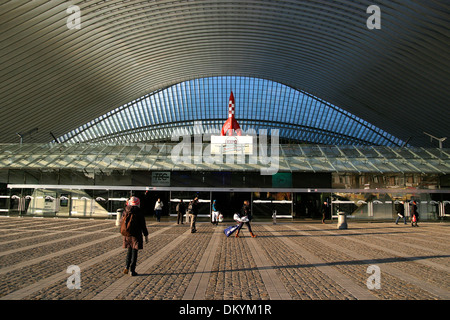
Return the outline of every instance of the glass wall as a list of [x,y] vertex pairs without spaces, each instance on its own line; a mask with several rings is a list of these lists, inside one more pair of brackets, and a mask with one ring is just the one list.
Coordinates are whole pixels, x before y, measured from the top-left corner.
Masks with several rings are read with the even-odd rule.
[[199,212],[198,215],[200,217],[210,217],[211,211],[211,192],[184,191],[170,191],[170,209],[169,214],[172,216],[177,216],[176,207],[180,202],[181,199],[185,205],[186,211],[190,201],[197,197],[199,202],[198,207]]
[[410,209],[414,202],[416,203],[420,220],[425,221],[435,221],[441,219],[450,217],[450,201],[446,200],[450,195],[446,193],[403,193],[394,192],[390,193],[332,193],[332,202],[333,218],[337,218],[337,213],[341,211],[346,213],[348,218],[367,220],[390,220],[397,219],[396,206],[403,205],[406,217],[410,217]]
[[397,191],[376,193],[372,192],[337,192],[333,193],[309,192],[298,192],[226,191],[146,191],[96,189],[22,188],[10,188],[2,191],[3,195],[0,198],[0,215],[40,216],[44,217],[115,218],[117,209],[124,208],[126,200],[133,194],[141,199],[141,207],[145,216],[150,217],[154,216],[154,206],[157,199],[161,198],[164,204],[163,216],[176,216],[176,206],[181,200],[187,205],[195,196],[199,196],[199,217],[210,217],[212,201],[216,199],[217,207],[227,220],[232,219],[234,213],[240,211],[245,199],[250,202],[255,219],[272,219],[275,210],[277,218],[318,219],[322,217],[321,209],[324,201],[332,200],[332,218],[337,218],[338,212],[345,212],[349,218],[359,220],[392,220],[397,218],[396,207],[403,202],[406,216],[410,216],[410,207],[413,201],[416,202],[421,221],[435,221],[450,218],[450,193],[401,193]]
[[253,204],[252,207],[254,216],[265,218],[272,218],[274,213],[278,218],[293,218],[293,209],[292,192],[253,192],[252,196],[253,200]]
[[1,209],[0,214],[9,215],[34,216],[76,217],[89,218],[95,218],[99,217],[108,218],[115,216],[117,209],[125,207],[125,202],[131,194],[130,190],[111,191],[107,190],[75,189],[60,189],[26,188],[19,189],[13,188],[6,191],[9,195],[4,195],[0,197],[0,201]]
[[[395,207],[399,201],[407,202],[416,201],[421,219],[431,221],[450,217],[450,180],[447,175],[406,173],[366,173],[362,174],[350,173],[341,173],[279,172],[274,175],[262,176],[259,172],[215,171],[137,171],[116,170],[107,172],[98,169],[94,172],[64,169],[51,171],[9,169],[0,171],[0,215],[51,216],[93,218],[97,217],[106,218],[114,217],[118,208],[124,207],[126,199],[133,195],[140,197],[146,216],[153,216],[155,202],[160,196],[166,205],[163,211],[164,217],[175,213],[176,202],[180,199],[187,201],[198,195],[200,199],[200,214],[207,216],[211,213],[211,201],[215,200],[226,218],[231,218],[242,206],[244,200],[248,200],[252,205],[253,215],[262,218],[271,218],[275,209],[278,216],[318,219],[322,216],[321,212],[322,202],[331,197],[333,201],[333,215],[336,216],[338,211],[345,211],[350,218],[366,220],[387,220],[396,218]],[[157,182],[162,185],[161,190],[153,189],[149,186]],[[154,173],[164,176],[164,181],[154,180]],[[409,215],[409,206],[405,206],[405,212]]]

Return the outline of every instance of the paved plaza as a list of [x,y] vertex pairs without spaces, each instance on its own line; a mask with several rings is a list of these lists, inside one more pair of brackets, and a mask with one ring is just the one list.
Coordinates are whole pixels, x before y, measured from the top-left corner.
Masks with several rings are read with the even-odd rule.
[[409,224],[350,222],[348,230],[337,230],[336,223],[298,222],[254,222],[252,226],[258,238],[251,238],[248,230],[242,229],[242,238],[226,237],[222,231],[231,221],[214,226],[207,222],[198,222],[198,232],[192,235],[187,224],[179,225],[171,221],[157,222],[148,218],[149,241],[139,253],[137,271],[139,275],[135,277],[122,274],[125,258],[125,250],[121,248],[122,239],[114,220],[0,217],[0,300],[239,300],[407,300],[411,299],[432,300],[450,299],[450,223],[423,222],[414,228]]

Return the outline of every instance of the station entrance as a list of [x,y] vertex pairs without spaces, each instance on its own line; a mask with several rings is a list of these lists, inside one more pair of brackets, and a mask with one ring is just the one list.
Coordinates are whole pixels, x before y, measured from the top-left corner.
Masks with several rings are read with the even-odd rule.
[[295,193],[293,198],[295,216],[298,218],[305,218],[303,219],[312,218],[318,218],[322,216],[322,207],[323,201],[327,201],[327,194],[324,195],[320,193]]
[[232,217],[235,212],[240,212],[241,209],[245,200],[247,200],[251,203],[252,196],[250,192],[212,192],[212,201],[216,200],[216,208],[222,213],[224,217]]
[[199,204],[199,217],[208,217],[211,213],[214,199],[216,203],[216,209],[221,212],[225,219],[232,219],[235,212],[240,212],[244,202],[247,200],[251,206],[253,216],[256,218],[271,218],[274,210],[276,210],[277,214],[292,217],[292,207],[291,193],[285,193],[238,191],[181,191],[177,190],[163,191],[137,191],[132,194],[141,199],[141,208],[146,216],[154,216],[154,206],[159,197],[164,204],[162,216],[176,216],[176,207],[182,200],[186,207],[191,200],[198,196]]
[[163,207],[162,216],[176,216],[176,206],[182,201],[185,205],[186,209],[189,202],[196,197],[198,197],[199,203],[199,216],[204,217],[209,216],[212,210],[212,204],[215,199],[216,201],[216,209],[221,212],[225,218],[232,218],[235,212],[240,211],[245,200],[248,200],[251,204],[252,192],[231,192],[185,191],[172,190],[170,191],[148,191],[133,191],[132,194],[141,200],[141,208],[145,216],[149,217],[154,216],[154,208],[157,200],[160,199],[163,203]]
[[349,218],[365,220],[388,220],[397,219],[396,208],[400,204],[404,205],[406,216],[409,216],[409,208],[414,203],[417,207],[421,220],[434,220],[447,219],[450,215],[450,192],[438,190],[434,192],[427,191],[391,190],[374,192],[363,189],[359,190],[308,190],[297,189],[239,188],[233,190],[222,188],[174,188],[94,186],[28,185],[8,185],[7,193],[0,196],[0,214],[22,216],[88,218],[116,218],[117,209],[124,207],[128,198],[133,195],[141,199],[141,207],[145,216],[150,219],[155,216],[155,204],[159,197],[164,204],[162,217],[170,220],[176,217],[176,206],[182,200],[186,205],[197,196],[199,200],[199,218],[209,218],[212,210],[212,203],[216,199],[216,207],[228,221],[232,220],[234,213],[240,211],[245,200],[249,201],[254,219],[260,221],[271,219],[275,213],[277,218],[308,219],[321,219],[324,201],[331,202],[331,218],[337,217],[337,212],[345,212]]

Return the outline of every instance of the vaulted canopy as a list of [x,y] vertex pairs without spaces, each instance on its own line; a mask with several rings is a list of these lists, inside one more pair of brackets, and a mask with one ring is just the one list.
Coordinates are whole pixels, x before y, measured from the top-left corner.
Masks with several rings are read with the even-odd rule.
[[[449,136],[450,41],[449,32],[450,4],[446,1],[398,0],[377,2],[381,14],[379,29],[368,28],[373,11],[367,9],[374,1],[280,1],[258,0],[234,2],[225,0],[173,1],[106,0],[64,1],[0,1],[0,143],[19,142],[19,134],[25,142],[49,142],[145,96],[194,79],[229,76],[272,81],[296,90],[320,103],[337,108],[372,126],[385,137],[392,137],[397,142],[407,141],[414,146],[438,146],[423,131],[439,138]],[[267,119],[251,118],[255,129],[276,124],[280,120],[274,116]],[[279,114],[289,114],[290,104],[279,97]],[[198,120],[212,106],[197,105]],[[172,119],[171,126],[179,120],[173,113],[158,124],[163,126],[165,119]],[[227,96],[221,106],[226,119]],[[251,114],[251,110],[241,109],[242,114]],[[315,123],[305,123],[304,126],[314,127]],[[346,143],[355,143],[350,138]]]

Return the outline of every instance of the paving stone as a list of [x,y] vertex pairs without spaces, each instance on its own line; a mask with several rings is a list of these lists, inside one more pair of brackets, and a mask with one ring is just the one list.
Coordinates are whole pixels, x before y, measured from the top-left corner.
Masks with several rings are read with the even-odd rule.
[[[126,252],[121,246],[123,241],[113,220],[89,220],[16,218],[12,217],[0,220],[0,299],[55,300],[89,300],[103,298],[125,300],[248,300],[261,301],[274,299],[291,300],[347,300],[376,298],[389,300],[406,299],[445,300],[450,298],[450,274],[449,223],[421,223],[419,228],[391,223],[374,223],[352,222],[347,230],[338,230],[335,224],[305,223],[252,223],[253,228],[258,237],[253,239],[244,228],[240,238],[226,237],[222,231],[228,224],[214,226],[209,223],[198,223],[198,233],[190,234],[188,225],[178,225],[167,221],[159,223],[148,220],[150,240],[138,254],[139,277],[131,277],[122,274]],[[369,265],[377,265],[381,272],[381,288],[370,290],[367,286],[367,280],[371,275],[366,272]],[[70,276],[66,271],[69,265],[78,265],[80,269],[81,289],[68,289],[67,281]]]

